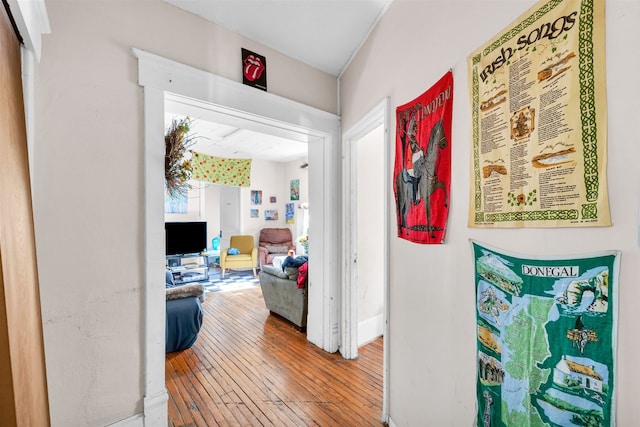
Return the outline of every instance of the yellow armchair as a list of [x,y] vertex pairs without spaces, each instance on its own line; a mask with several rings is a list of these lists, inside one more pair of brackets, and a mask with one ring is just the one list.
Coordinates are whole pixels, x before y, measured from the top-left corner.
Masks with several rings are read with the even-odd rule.
[[221,277],[224,278],[226,268],[252,268],[253,270],[254,278],[256,275],[256,269],[258,258],[258,251],[254,244],[254,236],[249,235],[230,236],[230,248],[236,248],[239,250],[239,254],[235,255],[228,254],[228,248],[221,251],[220,255]]

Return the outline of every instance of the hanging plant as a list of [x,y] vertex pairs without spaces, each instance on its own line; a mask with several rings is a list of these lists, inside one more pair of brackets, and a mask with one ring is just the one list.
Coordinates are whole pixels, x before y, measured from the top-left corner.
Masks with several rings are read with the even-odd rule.
[[192,171],[191,160],[185,158],[188,148],[195,143],[195,137],[189,134],[191,119],[187,117],[182,119],[173,119],[165,135],[165,181],[167,194],[172,197],[183,196],[187,194],[189,187],[187,183],[191,177]]

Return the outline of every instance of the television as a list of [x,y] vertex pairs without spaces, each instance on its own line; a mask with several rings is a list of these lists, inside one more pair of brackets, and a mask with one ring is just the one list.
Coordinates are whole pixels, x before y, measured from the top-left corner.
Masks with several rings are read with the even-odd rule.
[[207,247],[207,222],[165,222],[165,229],[166,255],[172,255],[193,254],[203,252]]

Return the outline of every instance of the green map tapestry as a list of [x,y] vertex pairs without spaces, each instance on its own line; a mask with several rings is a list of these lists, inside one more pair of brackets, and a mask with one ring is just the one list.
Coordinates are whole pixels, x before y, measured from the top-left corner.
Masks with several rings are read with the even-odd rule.
[[221,158],[207,155],[202,153],[192,152],[193,157],[191,162],[192,166],[192,179],[200,181],[210,182],[222,185],[228,185],[246,187],[250,187],[251,159],[237,159]]
[[472,242],[475,266],[476,314],[477,322],[477,425],[485,427],[509,426],[514,427],[555,426],[615,426],[615,362],[616,358],[618,275],[620,252],[614,251],[568,257],[525,257]]

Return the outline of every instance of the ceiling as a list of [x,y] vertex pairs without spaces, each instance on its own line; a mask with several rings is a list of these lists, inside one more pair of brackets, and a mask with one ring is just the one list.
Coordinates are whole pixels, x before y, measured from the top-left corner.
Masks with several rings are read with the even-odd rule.
[[[342,73],[392,0],[163,0],[168,3],[201,17],[293,58],[337,77]],[[306,158],[308,144],[249,130],[199,119],[192,122],[192,131],[197,136],[195,144],[191,150],[220,157],[237,158],[250,158],[284,162]],[[167,126],[175,116],[167,114],[166,120]]]
[[[233,158],[248,158],[279,162],[288,162],[299,159],[306,159],[308,151],[307,143],[284,138],[250,130],[213,122],[200,118],[196,118],[191,121],[190,136],[194,137],[194,143],[189,150],[218,157]],[[180,120],[186,116],[169,113],[165,113],[165,126],[169,126],[174,119]]]
[[169,3],[300,61],[337,77],[342,73],[392,0],[163,0]]

